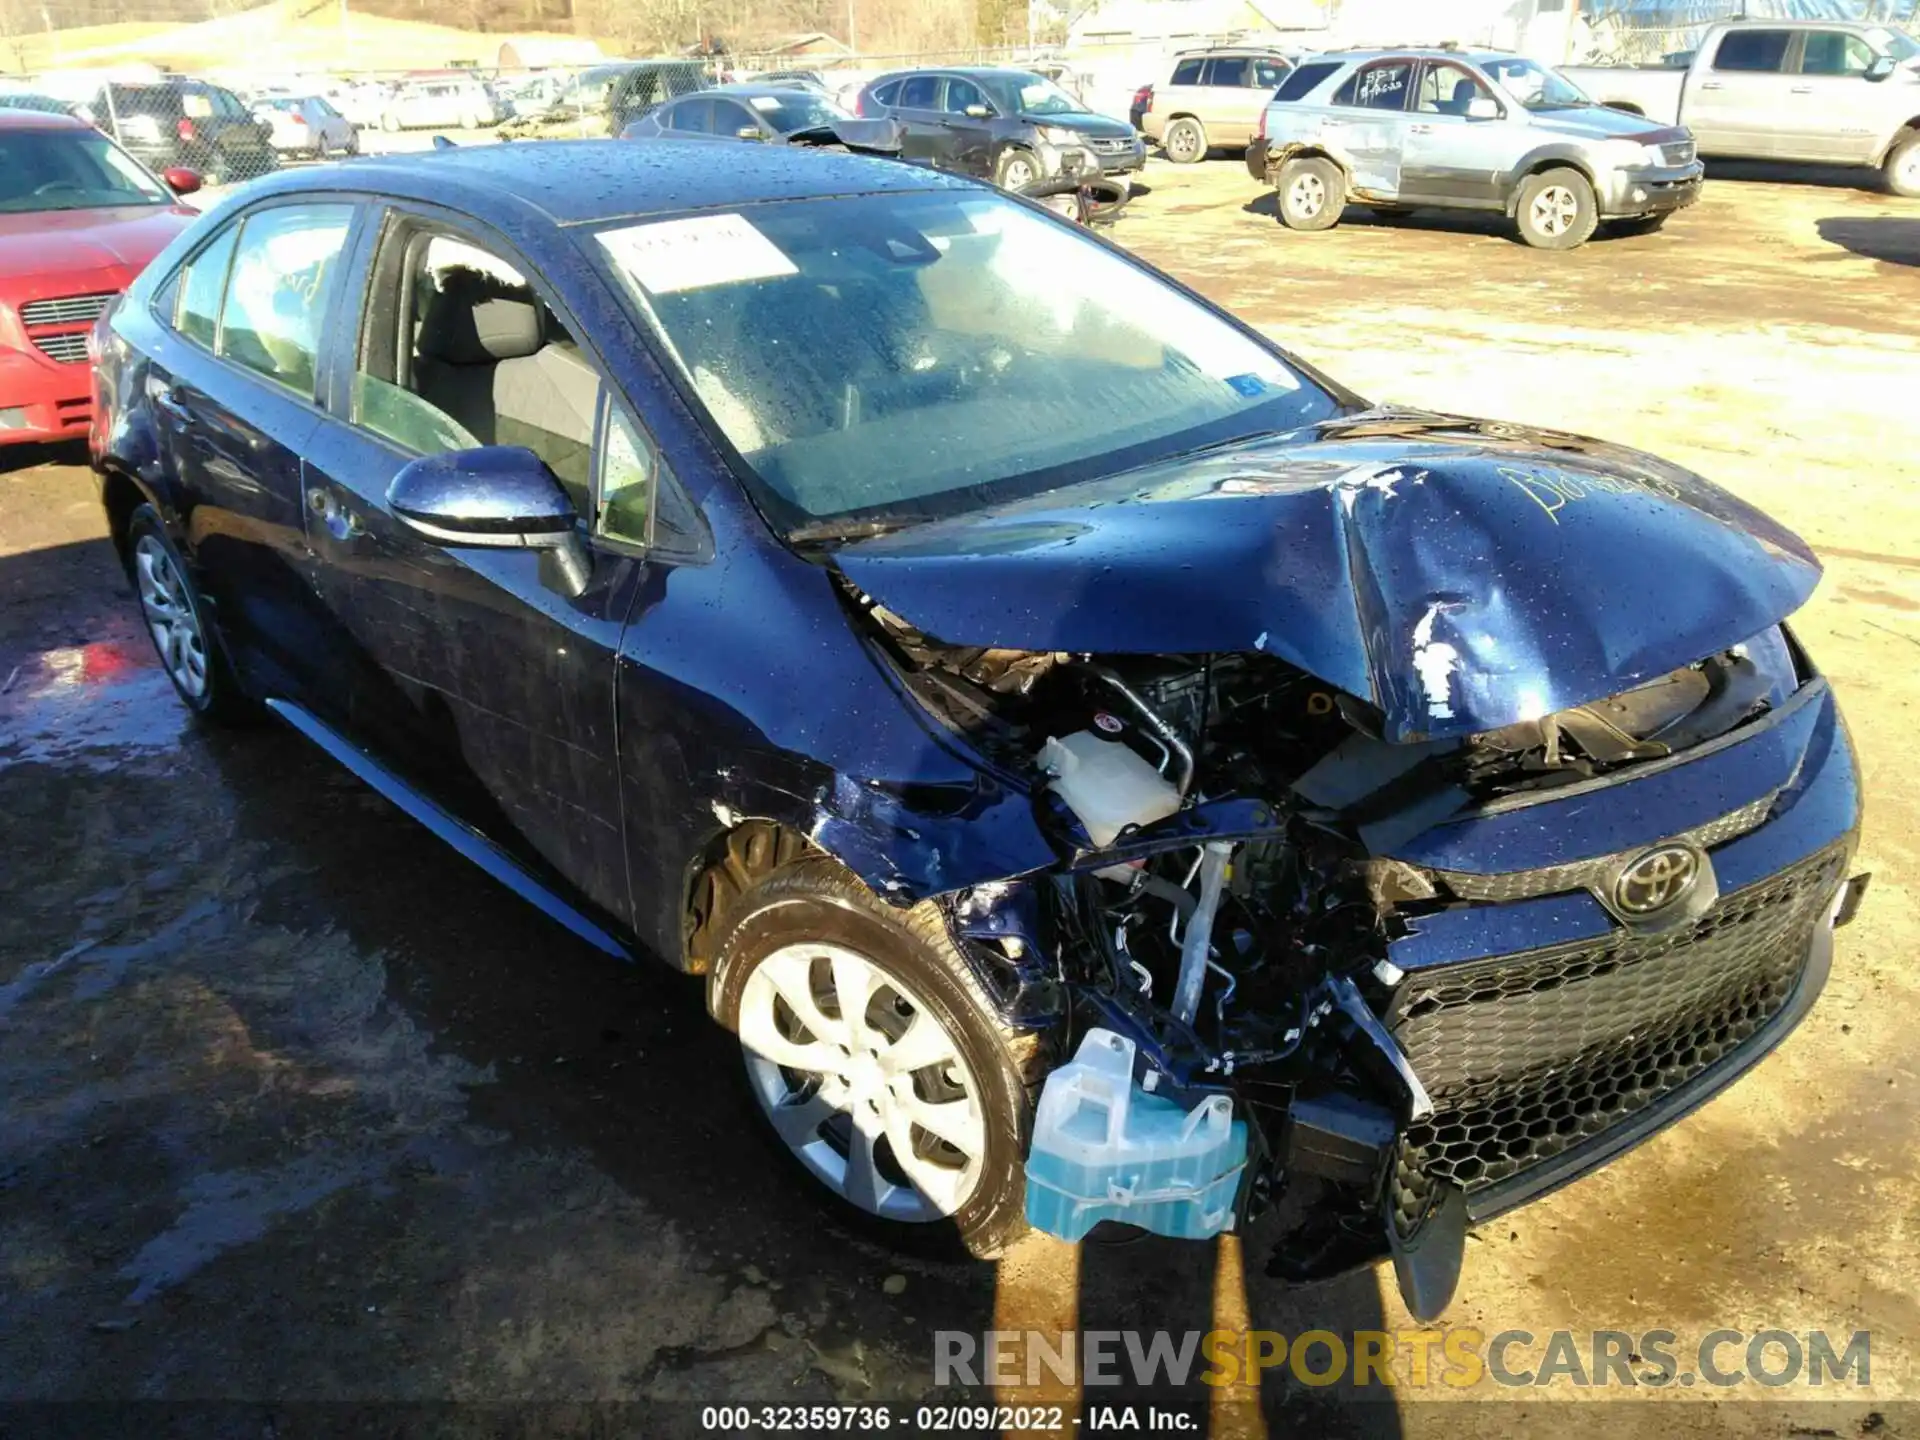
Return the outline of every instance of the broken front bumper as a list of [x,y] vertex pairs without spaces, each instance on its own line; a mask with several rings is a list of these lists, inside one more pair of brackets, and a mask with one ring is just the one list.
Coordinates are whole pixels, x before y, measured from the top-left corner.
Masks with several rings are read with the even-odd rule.
[[1667,213],[1693,205],[1699,200],[1704,184],[1704,165],[1696,160],[1682,166],[1638,167],[1617,169],[1610,171],[1599,198],[1599,212],[1602,218],[1633,217]]

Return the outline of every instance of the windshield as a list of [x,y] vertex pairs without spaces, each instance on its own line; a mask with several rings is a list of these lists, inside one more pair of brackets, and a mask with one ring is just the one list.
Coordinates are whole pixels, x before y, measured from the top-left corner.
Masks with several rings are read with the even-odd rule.
[[604,257],[718,428],[744,460],[756,496],[777,524],[795,526],[827,517],[938,516],[1049,489],[1247,435],[1291,429],[1334,412],[1338,404],[1265,345],[1078,231],[1000,195],[944,190],[795,201],[603,229],[596,235]]
[[1530,111],[1539,111],[1590,106],[1593,102],[1580,88],[1558,73],[1525,58],[1502,58],[1487,61],[1482,67],[1515,101]]
[[1878,53],[1890,56],[1900,63],[1920,56],[1920,42],[1908,35],[1876,26],[1866,32],[1866,38]]
[[1017,110],[1023,115],[1042,116],[1084,112],[1085,106],[1050,80],[1036,76],[1020,83]]
[[777,133],[786,134],[829,126],[833,121],[853,118],[841,107],[825,96],[801,95],[788,92],[778,95],[760,95],[749,97],[747,102]]
[[115,144],[96,132],[53,130],[0,130],[0,214],[170,203],[173,197]]

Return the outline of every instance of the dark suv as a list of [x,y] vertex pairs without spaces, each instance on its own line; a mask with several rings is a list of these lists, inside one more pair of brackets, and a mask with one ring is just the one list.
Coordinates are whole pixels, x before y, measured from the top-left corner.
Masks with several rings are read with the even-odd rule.
[[892,118],[903,127],[903,155],[931,160],[938,168],[989,176],[1001,187],[1018,191],[1040,180],[1082,173],[1128,178],[1145,164],[1145,145],[1128,123],[1089,112],[1082,103],[1039,74],[1015,69],[975,67],[897,72],[878,77],[861,91],[856,105],[860,116]]
[[276,170],[279,162],[271,144],[271,126],[256,119],[246,105],[229,90],[199,81],[171,80],[148,84],[109,84],[89,104],[95,123],[155,172],[177,167],[195,170],[213,184],[245,180]]

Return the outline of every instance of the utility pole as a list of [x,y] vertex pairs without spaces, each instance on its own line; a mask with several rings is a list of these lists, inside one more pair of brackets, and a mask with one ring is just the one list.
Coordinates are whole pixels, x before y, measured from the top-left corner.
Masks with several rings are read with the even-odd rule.
[[847,0],[847,9],[848,47],[857,57],[859,48],[858,43],[856,21],[856,0]]

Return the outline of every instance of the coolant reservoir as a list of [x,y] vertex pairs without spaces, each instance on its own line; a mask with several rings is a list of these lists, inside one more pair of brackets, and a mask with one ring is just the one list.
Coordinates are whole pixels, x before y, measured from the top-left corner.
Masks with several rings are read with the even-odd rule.
[[1115,1220],[1175,1238],[1203,1239],[1233,1228],[1236,1196],[1247,1159],[1246,1122],[1233,1118],[1233,1099],[1224,1093],[1207,1096],[1190,1110],[1141,1088],[1133,1079],[1135,1047],[1131,1040],[1102,1028],[1089,1029],[1073,1060],[1047,1077],[1036,1110],[1027,1165],[1026,1218],[1036,1228],[1071,1242],[1080,1240],[1101,1220]]
[[1041,767],[1055,777],[1048,788],[1059,794],[1098,847],[1109,845],[1128,825],[1145,825],[1177,813],[1181,798],[1177,788],[1127,745],[1103,739],[1088,730],[1049,739],[1039,754]]

